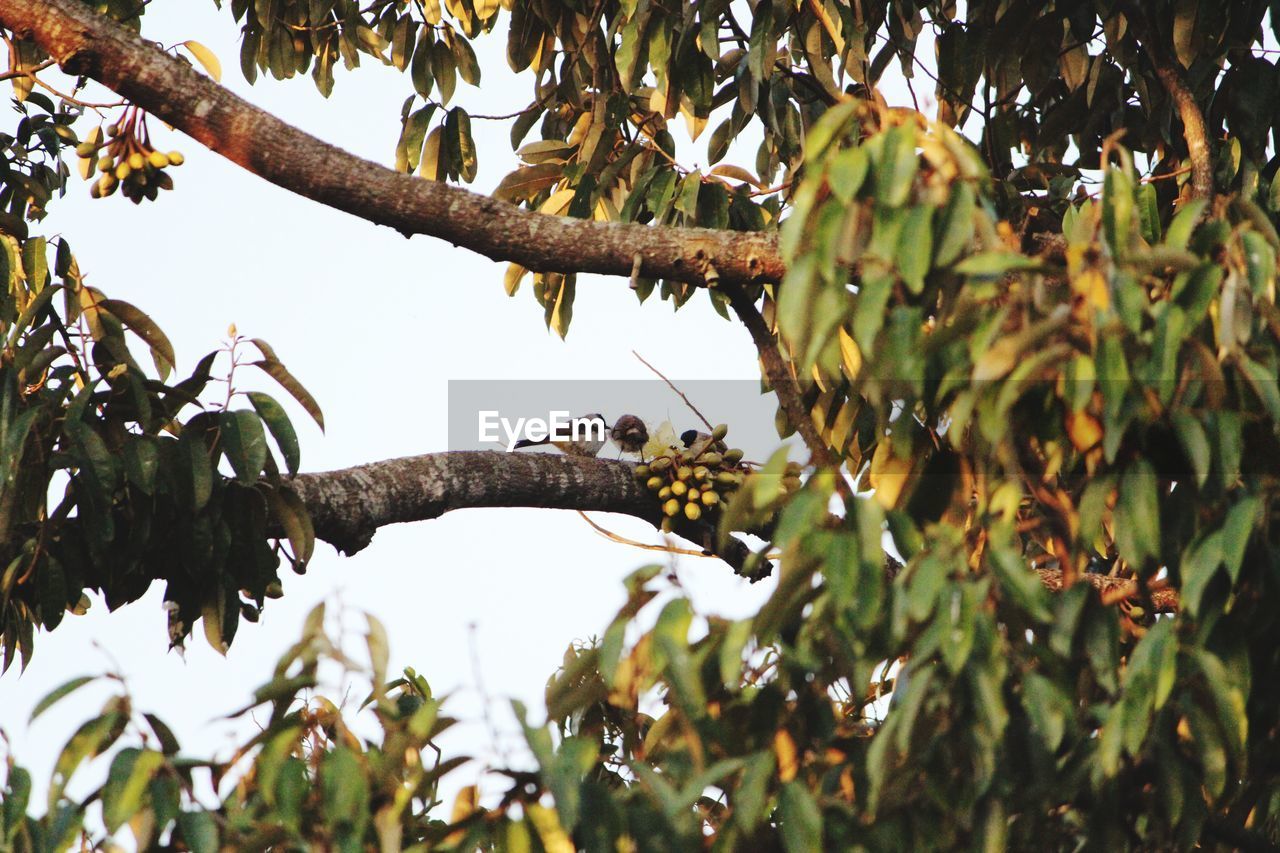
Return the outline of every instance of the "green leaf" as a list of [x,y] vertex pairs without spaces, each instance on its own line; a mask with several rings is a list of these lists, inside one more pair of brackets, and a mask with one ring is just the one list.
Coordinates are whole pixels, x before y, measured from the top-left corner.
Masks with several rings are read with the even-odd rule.
[[1156,189],[1153,183],[1148,182],[1139,185],[1136,192],[1140,231],[1141,236],[1150,244],[1156,244],[1161,238],[1161,227]]
[[1239,358],[1239,365],[1249,383],[1263,404],[1273,422],[1280,422],[1280,389],[1277,378],[1274,373],[1240,353]]
[[53,630],[61,621],[65,613],[68,601],[66,579],[60,562],[50,554],[36,566],[36,584],[42,625],[47,630]]
[[783,845],[787,853],[820,853],[824,848],[823,842],[822,815],[808,788],[799,781],[792,781],[783,786],[779,796],[778,816],[780,820]]
[[1248,496],[1240,500],[1229,509],[1221,527],[1223,552],[1223,562],[1233,583],[1237,582],[1243,562],[1244,554],[1258,520],[1262,503],[1258,496]]
[[1157,477],[1149,462],[1140,458],[1134,461],[1121,477],[1115,515],[1116,543],[1122,557],[1135,569],[1141,570],[1147,558],[1159,557],[1161,536]]
[[898,239],[897,263],[899,272],[908,290],[914,294],[920,294],[924,287],[924,279],[929,270],[932,256],[932,219],[934,210],[932,206],[922,205],[913,206],[908,212]]
[[1205,430],[1198,418],[1184,412],[1174,412],[1170,417],[1183,449],[1191,463],[1198,487],[1203,487],[1207,481],[1212,463],[1212,453]]
[[955,266],[955,272],[977,278],[997,278],[1010,271],[1039,268],[1040,263],[1035,259],[1019,253],[994,250],[990,250],[970,256]]
[[315,399],[275,356],[274,352],[263,342],[257,339],[251,341],[263,351],[264,359],[250,364],[260,368],[274,379],[297,400],[323,431],[325,426],[323,414]]
[[869,171],[870,159],[866,149],[861,147],[855,147],[841,151],[829,159],[827,166],[827,181],[834,196],[845,204],[849,204],[861,188]]
[[34,294],[39,293],[46,285],[48,277],[47,246],[45,238],[41,237],[31,237],[23,246],[22,252],[23,268],[26,275],[28,290]]
[[45,695],[34,707],[28,720],[28,724],[33,722],[59,701],[82,687],[97,680],[97,676],[79,676],[60,685]]
[[903,123],[886,132],[876,175],[876,198],[879,203],[892,207],[898,207],[905,203],[909,197],[918,166],[918,157],[916,153],[916,129],[909,123]]
[[1055,682],[1035,672],[1029,672],[1022,680],[1022,703],[1032,723],[1032,729],[1043,740],[1049,752],[1056,752],[1060,745],[1066,732],[1068,722],[1074,720],[1074,710],[1071,700]]
[[208,448],[202,439],[184,435],[180,440],[179,446],[186,450],[187,472],[191,479],[191,496],[193,508],[198,511],[207,504],[212,494],[213,480],[213,465],[210,459]]
[[296,433],[284,409],[275,399],[264,393],[258,392],[249,392],[247,396],[260,418],[266,425],[284,458],[288,472],[296,475],[300,465],[300,447]]
[[933,262],[938,266],[948,266],[969,249],[974,237],[977,199],[973,186],[967,181],[960,180],[953,183],[947,202],[936,222],[937,231],[935,237],[936,255]]
[[265,434],[261,421],[255,412],[248,409],[221,413],[222,446],[238,480],[242,485],[250,486],[257,482],[265,466],[268,453]]
[[1103,204],[1103,223],[1105,236],[1113,254],[1122,258],[1129,248],[1130,234],[1134,204],[1134,191],[1133,182],[1127,171],[1121,167],[1112,166],[1107,169],[1104,181]]
[[1195,199],[1180,206],[1165,234],[1164,245],[1176,249],[1185,249],[1200,218],[1208,202],[1202,199]]
[[176,357],[172,345],[167,337],[149,316],[129,303],[113,299],[103,299],[97,304],[118,319],[146,343],[156,355],[170,370],[176,366]]
[[1184,552],[1180,565],[1181,580],[1180,597],[1180,607],[1190,615],[1195,616],[1199,609],[1199,604],[1205,590],[1213,579],[1223,561],[1223,537],[1220,529],[1196,539]]
[[113,759],[102,794],[104,824],[109,832],[115,832],[138,811],[142,803],[142,797],[155,774],[164,762],[164,754],[154,751],[128,747],[120,751]]
[[219,847],[219,834],[217,824],[214,818],[210,813],[203,811],[184,811],[178,816],[177,825],[183,840],[192,853],[218,853]]

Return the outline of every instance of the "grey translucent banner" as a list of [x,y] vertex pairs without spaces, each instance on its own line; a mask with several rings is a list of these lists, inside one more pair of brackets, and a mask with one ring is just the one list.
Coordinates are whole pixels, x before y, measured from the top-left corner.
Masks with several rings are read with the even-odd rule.
[[[517,438],[540,438],[544,427],[557,423],[568,430],[571,420],[598,412],[610,427],[625,413],[639,417],[653,434],[664,423],[670,424],[676,437],[688,429],[707,430],[702,421],[670,386],[658,380],[449,380],[448,385],[448,441],[450,450],[507,450]],[[784,443],[796,447],[796,440],[781,441],[775,427],[776,398],[762,391],[757,380],[671,380],[712,425],[728,424],[727,444],[742,449],[748,458],[764,460]],[[601,457],[618,457],[621,451],[609,441],[600,452]],[[795,458],[803,456],[798,450],[792,450]]]

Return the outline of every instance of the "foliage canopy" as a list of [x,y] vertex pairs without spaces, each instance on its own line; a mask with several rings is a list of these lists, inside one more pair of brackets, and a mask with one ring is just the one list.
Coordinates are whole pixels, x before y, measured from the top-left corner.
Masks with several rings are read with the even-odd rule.
[[[0,846],[42,850],[78,834],[84,808],[60,786],[83,760],[131,737],[100,792],[107,829],[199,850],[259,845],[458,849],[864,849],[1256,846],[1280,843],[1280,620],[1276,501],[1280,491],[1280,313],[1276,306],[1280,75],[1273,60],[1280,23],[1266,2],[942,2],[809,0],[664,4],[649,0],[231,0],[228,11],[242,27],[241,73],[285,79],[308,71],[327,95],[338,67],[378,59],[407,75],[396,168],[437,182],[473,181],[479,168],[462,83],[481,82],[472,40],[505,34],[508,64],[532,81],[531,101],[507,119],[521,162],[494,195],[545,214],[661,227],[776,232],[787,271],[782,280],[721,280],[710,257],[696,280],[633,280],[639,298],[708,299],[751,329],[782,411],[782,432],[800,431],[814,455],[801,489],[779,489],[782,455],[745,482],[721,517],[721,534],[765,530],[780,553],[777,590],[753,619],[701,623],[683,598],[648,616],[657,568],[640,569],[629,581],[630,599],[596,644],[572,647],[546,691],[550,727],[525,726],[537,771],[514,772],[502,802],[478,804],[468,788],[447,821],[428,813],[447,762],[423,765],[422,752],[447,723],[416,673],[386,685],[385,639],[371,622],[369,675],[380,739],[357,738],[331,703],[296,701],[332,648],[317,615],[259,696],[272,718],[245,751],[250,767],[210,810],[189,795],[193,770],[232,768],[184,759],[162,725],[118,697],[67,744],[45,816],[27,816],[26,772],[11,765],[0,820]],[[115,606],[166,579],[179,641],[199,617],[219,644],[276,589],[280,532],[301,567],[315,538],[282,470],[297,471],[298,443],[278,403],[259,393],[243,409],[204,397],[215,354],[182,382],[168,379],[173,347],[141,310],[84,286],[68,242],[35,234],[47,208],[69,187],[76,153],[104,196],[127,184],[135,201],[152,200],[167,173],[132,120],[104,130],[73,101],[54,102],[35,86],[48,60],[39,35],[13,29],[13,3],[0,2],[0,24],[9,28],[18,125],[0,136],[0,270],[5,351],[0,371],[0,628],[7,657],[30,654],[34,626],[52,629],[89,588]],[[507,269],[509,293],[528,275],[547,324],[563,335],[570,325],[576,271],[568,257],[542,270]],[[256,363],[319,417],[320,410],[264,343],[243,341],[262,352]],[[127,0],[99,0],[95,9],[145,33],[145,8]],[[918,103],[889,106],[877,87],[894,63]],[[127,331],[155,354],[155,372],[130,355]],[[1123,579],[1100,597],[1089,575]],[[886,565],[886,540],[903,562]]]

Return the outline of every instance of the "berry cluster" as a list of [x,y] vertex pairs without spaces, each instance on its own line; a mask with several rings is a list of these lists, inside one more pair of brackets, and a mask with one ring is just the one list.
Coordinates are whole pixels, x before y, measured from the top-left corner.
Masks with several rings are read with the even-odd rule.
[[172,189],[173,181],[166,169],[170,166],[179,166],[185,161],[181,152],[173,151],[166,153],[155,149],[151,144],[144,112],[130,107],[121,123],[107,126],[108,141],[104,143],[101,127],[95,128],[84,142],[77,146],[76,153],[81,159],[81,174],[87,179],[97,171],[100,175],[91,188],[93,198],[109,197],[119,188],[123,195],[135,203],[140,203],[142,199],[155,200],[159,191]]
[[675,517],[682,513],[690,521],[696,521],[719,512],[727,497],[740,486],[747,470],[740,465],[743,454],[742,450],[728,448],[723,442],[728,430],[726,425],[718,425],[711,434],[692,435],[684,449],[670,448],[635,468],[634,474],[662,503],[662,530],[670,532]]

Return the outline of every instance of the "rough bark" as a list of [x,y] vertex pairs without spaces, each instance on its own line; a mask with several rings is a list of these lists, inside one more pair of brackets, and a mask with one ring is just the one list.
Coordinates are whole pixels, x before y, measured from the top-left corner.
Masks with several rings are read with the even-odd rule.
[[1192,197],[1200,199],[1212,199],[1214,192],[1212,155],[1203,113],[1183,74],[1180,63],[1166,48],[1157,29],[1148,18],[1141,5],[1130,2],[1125,5],[1125,13],[1135,33],[1152,64],[1163,87],[1170,98],[1183,125],[1183,136],[1187,146],[1191,169]]
[[243,100],[179,60],[77,0],[0,0],[0,25],[19,37],[33,39],[68,73],[94,79],[242,167],[287,190],[405,234],[434,236],[500,261],[512,261],[534,271],[581,272],[631,277],[640,258],[639,275],[697,283],[779,281],[784,270],[774,234],[593,222],[536,213],[468,190],[399,173],[323,142]]
[[[385,525],[434,519],[452,510],[485,507],[523,507],[623,513],[657,525],[662,518],[654,497],[635,481],[630,463],[613,460],[564,456],[548,453],[513,454],[499,451],[454,451],[388,460],[336,471],[302,474],[292,480],[292,486],[310,512],[317,537],[350,556],[368,545],[377,529]],[[715,547],[714,530],[707,525],[689,523],[681,517],[673,532],[708,550]],[[740,573],[750,550],[737,539],[715,554]]]

